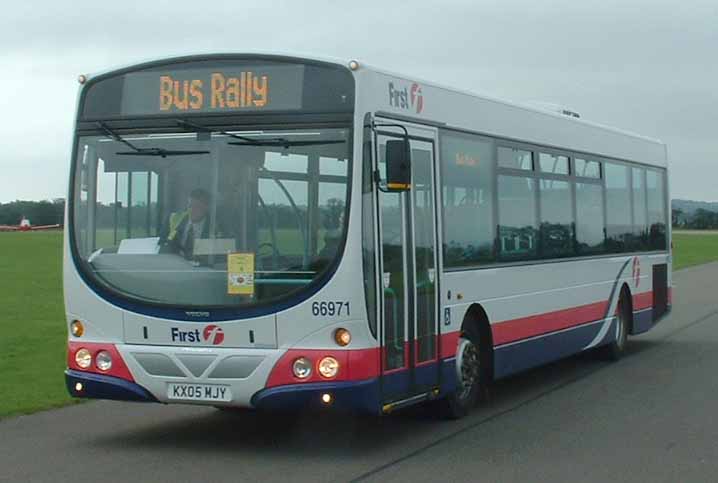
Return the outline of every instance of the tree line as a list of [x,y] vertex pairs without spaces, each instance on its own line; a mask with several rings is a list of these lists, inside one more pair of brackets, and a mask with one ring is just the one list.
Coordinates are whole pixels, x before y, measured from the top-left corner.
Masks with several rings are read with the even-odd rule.
[[672,225],[677,228],[688,229],[718,229],[718,212],[709,210],[703,208],[699,208],[690,213],[678,208],[672,208]]
[[0,203],[0,225],[18,225],[23,217],[29,219],[33,225],[44,225],[63,224],[65,200],[61,198],[52,200],[34,201],[15,201],[7,203]]

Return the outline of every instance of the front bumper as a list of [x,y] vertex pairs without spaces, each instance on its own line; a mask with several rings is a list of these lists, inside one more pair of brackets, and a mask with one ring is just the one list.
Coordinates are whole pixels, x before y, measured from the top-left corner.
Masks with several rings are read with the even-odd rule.
[[[258,409],[276,411],[318,410],[331,410],[379,414],[381,409],[381,405],[378,378],[362,381],[336,382],[300,384],[274,387],[260,390],[251,399],[252,406]],[[119,378],[67,369],[65,373],[66,388],[72,397],[143,402],[161,402],[148,391],[138,384]],[[321,399],[325,394],[329,394],[332,402],[326,403]],[[80,383],[81,389],[77,390]]]
[[[252,406],[259,409],[276,411],[305,410],[319,410],[324,409],[375,414],[380,414],[381,408],[380,388],[378,378],[361,381],[311,383],[281,386],[264,389],[256,393],[252,398]],[[327,393],[330,397],[330,403],[323,402],[322,397]]]
[[[67,389],[71,396],[81,398],[107,399],[114,400],[148,402],[159,402],[154,396],[145,389],[137,384],[120,378],[79,371],[69,369],[65,371],[65,378]],[[80,383],[81,390],[77,390]]]

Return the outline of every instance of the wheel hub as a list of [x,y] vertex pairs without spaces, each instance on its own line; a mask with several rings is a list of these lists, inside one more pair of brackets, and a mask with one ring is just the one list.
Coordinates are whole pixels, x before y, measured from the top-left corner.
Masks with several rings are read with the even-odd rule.
[[466,399],[479,381],[480,370],[479,355],[477,347],[469,339],[461,338],[458,346],[456,364],[458,389],[457,394],[460,399]]

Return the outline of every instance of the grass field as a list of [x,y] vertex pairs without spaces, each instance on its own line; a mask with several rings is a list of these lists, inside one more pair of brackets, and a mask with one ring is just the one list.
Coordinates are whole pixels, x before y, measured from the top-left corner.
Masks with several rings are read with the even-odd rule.
[[65,366],[66,333],[62,295],[61,271],[62,257],[61,247],[62,233],[58,231],[51,232],[0,233],[0,417],[18,413],[24,413],[67,404],[72,402],[65,389],[63,373]]
[[[61,284],[62,236],[61,232],[38,232],[34,233],[0,233],[0,342],[0,418],[13,414],[30,413],[38,410],[65,405],[74,402],[66,393],[64,385],[66,334]],[[674,237],[674,270],[712,261],[718,261],[718,234],[692,234],[676,233]]]
[[673,269],[676,270],[713,261],[718,261],[718,233],[712,232],[701,234],[697,232],[689,233],[673,233],[674,262]]

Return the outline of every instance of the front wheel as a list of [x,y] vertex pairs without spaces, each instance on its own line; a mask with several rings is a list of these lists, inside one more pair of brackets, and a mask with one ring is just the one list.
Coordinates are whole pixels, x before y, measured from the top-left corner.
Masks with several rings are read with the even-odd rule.
[[442,414],[451,419],[457,419],[466,416],[477,402],[481,385],[481,368],[478,341],[476,337],[471,334],[465,333],[459,340],[455,361],[457,382],[455,390],[443,400]]

